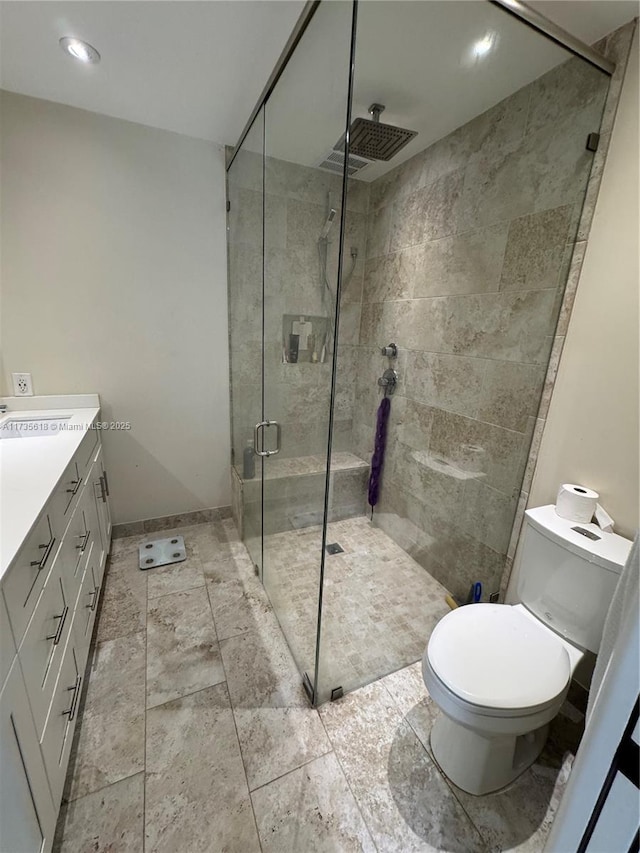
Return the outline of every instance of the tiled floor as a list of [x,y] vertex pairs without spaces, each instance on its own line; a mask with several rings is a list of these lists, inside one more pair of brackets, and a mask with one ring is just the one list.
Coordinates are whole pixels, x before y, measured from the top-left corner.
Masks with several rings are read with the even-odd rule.
[[[347,692],[420,659],[435,624],[449,609],[444,600],[447,591],[382,530],[372,525],[367,517],[359,517],[328,524],[327,543],[339,543],[345,553],[325,556],[325,566],[319,694],[322,700],[330,697],[332,688],[341,687]],[[298,665],[313,678],[316,634],[322,528],[316,526],[265,536],[264,577],[269,596]]]
[[[182,529],[188,549],[188,562],[143,573],[137,569],[136,549],[142,537],[116,540],[106,583],[89,680],[54,849],[59,853],[321,853],[356,851],[541,851],[570,765],[554,739],[535,765],[506,791],[484,798],[470,797],[447,783],[430,757],[428,735],[434,711],[416,663],[314,711],[308,706],[294,662],[243,545],[237,541],[231,521]],[[568,705],[554,729],[562,734],[580,732],[580,716]]]

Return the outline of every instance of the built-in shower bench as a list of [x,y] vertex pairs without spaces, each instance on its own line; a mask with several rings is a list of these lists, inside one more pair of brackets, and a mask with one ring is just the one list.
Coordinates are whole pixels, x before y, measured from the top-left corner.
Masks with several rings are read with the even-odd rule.
[[[265,533],[275,533],[322,523],[326,472],[326,457],[322,455],[297,457],[271,457],[264,463],[264,508],[262,514],[262,523]],[[351,453],[343,451],[331,454],[331,466],[329,500],[329,521],[360,516],[365,512],[369,463]],[[241,533],[247,523],[253,528],[260,517],[262,485],[259,475],[252,479],[243,479],[234,467],[232,471],[234,517]]]
[[[279,457],[271,457],[265,465],[264,476],[267,480],[324,473],[326,469],[326,455],[317,455],[287,458]],[[336,452],[331,455],[331,472],[369,469],[369,463],[349,452]]]

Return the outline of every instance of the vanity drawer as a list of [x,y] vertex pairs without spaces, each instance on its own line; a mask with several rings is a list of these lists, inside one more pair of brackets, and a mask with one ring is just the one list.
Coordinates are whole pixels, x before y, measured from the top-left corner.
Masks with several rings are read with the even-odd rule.
[[42,733],[65,647],[70,633],[75,601],[71,599],[63,578],[61,562],[57,558],[43,589],[19,650],[19,656],[38,736]]
[[3,591],[15,642],[18,646],[30,619],[54,558],[58,541],[54,535],[48,514],[44,513],[28,537],[3,582]]
[[16,655],[16,651],[8,616],[2,594],[0,594],[0,689],[2,688]]
[[82,473],[84,474],[90,468],[96,454],[99,441],[99,431],[96,429],[88,429],[75,455]]
[[57,560],[60,561],[61,571],[73,606],[77,597],[92,539],[95,535],[96,524],[92,523],[91,500],[93,496],[91,489],[85,489],[69,523]]
[[61,801],[68,761],[82,688],[83,672],[74,644],[72,631],[68,640],[45,726],[40,745],[55,807],[57,811]]
[[35,731],[19,663],[16,658],[0,695],[0,823],[0,849],[5,853],[23,851],[27,853],[43,853],[51,850],[56,822],[57,813],[54,809],[38,739]]
[[51,498],[50,503],[52,517],[56,531],[62,536],[75,507],[83,484],[83,478],[75,455],[74,458],[65,470]]
[[101,580],[100,557],[100,548],[98,543],[94,543],[89,556],[84,574],[73,622],[73,628],[77,649],[80,656],[79,662],[83,661],[91,640],[100,593]]
[[88,430],[73,458],[65,470],[51,498],[50,503],[53,524],[58,536],[62,537],[75,508],[95,455],[99,440],[98,430]]

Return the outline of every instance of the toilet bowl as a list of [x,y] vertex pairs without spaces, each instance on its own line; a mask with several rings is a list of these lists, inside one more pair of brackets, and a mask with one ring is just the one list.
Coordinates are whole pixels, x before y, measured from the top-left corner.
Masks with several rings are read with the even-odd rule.
[[431,747],[436,760],[449,779],[465,791],[478,795],[497,790],[510,783],[534,761],[544,746],[549,722],[556,716],[566,695],[572,674],[583,653],[542,624],[521,605],[479,604],[453,610],[436,625],[423,659],[423,677],[430,695],[442,711],[431,732]]
[[567,693],[572,675],[586,650],[598,653],[604,620],[631,543],[617,534],[604,532],[594,524],[578,524],[558,516],[552,505],[526,510],[521,545],[516,566],[518,604],[475,604],[452,610],[437,623],[424,654],[422,670],[427,690],[442,712],[430,732],[433,755],[448,779],[470,794],[482,795],[505,787],[532,764],[544,746],[550,721],[556,716]]

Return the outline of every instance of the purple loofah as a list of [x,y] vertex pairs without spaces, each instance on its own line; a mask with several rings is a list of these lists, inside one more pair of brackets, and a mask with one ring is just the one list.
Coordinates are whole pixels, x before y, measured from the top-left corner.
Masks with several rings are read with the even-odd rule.
[[368,488],[368,503],[372,508],[378,503],[380,482],[383,467],[388,423],[391,405],[389,398],[384,397],[381,402],[377,414],[376,433],[374,447],[374,452],[371,461],[371,470]]

